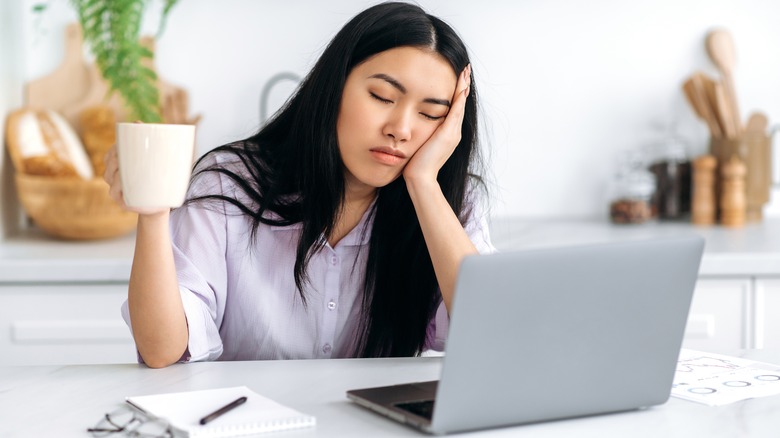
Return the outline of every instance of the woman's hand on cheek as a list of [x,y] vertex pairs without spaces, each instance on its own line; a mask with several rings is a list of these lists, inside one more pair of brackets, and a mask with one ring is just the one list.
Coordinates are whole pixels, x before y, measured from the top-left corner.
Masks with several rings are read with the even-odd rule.
[[469,64],[460,74],[456,86],[456,91],[452,101],[450,109],[444,121],[438,127],[429,138],[412,157],[403,170],[403,176],[407,181],[414,180],[427,179],[435,181],[439,171],[461,140],[461,132],[465,109],[465,104],[470,90],[471,68]]

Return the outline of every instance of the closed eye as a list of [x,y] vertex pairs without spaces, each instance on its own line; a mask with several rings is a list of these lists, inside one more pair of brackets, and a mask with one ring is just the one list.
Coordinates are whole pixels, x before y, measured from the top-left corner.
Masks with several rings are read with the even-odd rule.
[[425,118],[429,120],[434,121],[442,119],[445,116],[433,116],[420,112],[422,113],[418,113],[421,115]]
[[386,104],[393,103],[391,100],[383,98],[376,94],[372,92],[370,92],[371,97],[383,103],[388,103]]

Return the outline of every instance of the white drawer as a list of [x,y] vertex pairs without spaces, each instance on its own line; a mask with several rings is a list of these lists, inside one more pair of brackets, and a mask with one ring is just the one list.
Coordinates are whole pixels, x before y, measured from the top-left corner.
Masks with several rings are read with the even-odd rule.
[[756,318],[756,324],[759,329],[760,336],[757,339],[757,348],[780,349],[780,279],[774,278],[756,280],[757,313]]
[[697,283],[688,320],[683,347],[693,349],[708,351],[724,351],[745,348],[749,348],[751,334],[748,307],[752,281],[748,278],[740,279],[718,279],[700,278]]
[[136,353],[130,332],[121,317],[120,307],[127,295],[127,284],[108,283],[104,284],[84,284],[46,285],[0,285],[0,365],[36,365],[104,363],[130,363],[136,361]]

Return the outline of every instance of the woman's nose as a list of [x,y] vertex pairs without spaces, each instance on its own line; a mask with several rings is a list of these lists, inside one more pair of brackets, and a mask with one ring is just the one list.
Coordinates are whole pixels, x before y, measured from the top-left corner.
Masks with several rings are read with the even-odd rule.
[[399,142],[397,143],[408,141],[411,137],[411,117],[408,111],[400,109],[392,112],[383,129],[383,134],[389,137],[393,138],[394,142]]

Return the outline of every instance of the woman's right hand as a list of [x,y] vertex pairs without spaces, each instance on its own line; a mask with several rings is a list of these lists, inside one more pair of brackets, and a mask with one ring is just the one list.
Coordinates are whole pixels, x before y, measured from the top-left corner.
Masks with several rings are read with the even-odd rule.
[[153,216],[169,212],[170,208],[138,208],[130,207],[125,204],[122,187],[117,150],[115,145],[106,154],[104,158],[105,168],[104,179],[109,185],[109,195],[120,207],[127,211],[134,212],[143,215]]
[[116,145],[106,153],[104,160],[106,167],[103,177],[110,187],[109,193],[112,199],[125,210],[139,213],[135,250],[129,282],[127,303],[133,335],[138,352],[149,367],[158,368],[168,366],[181,358],[187,347],[188,341],[188,331],[177,279],[170,238],[168,215],[170,208],[147,209],[133,208],[127,206],[124,201]]

